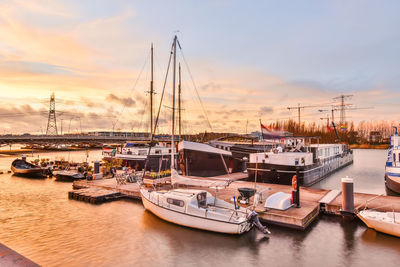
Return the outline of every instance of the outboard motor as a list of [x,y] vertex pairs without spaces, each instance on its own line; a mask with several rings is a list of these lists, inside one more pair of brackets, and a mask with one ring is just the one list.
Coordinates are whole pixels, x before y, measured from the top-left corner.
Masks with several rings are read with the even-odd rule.
[[271,232],[266,228],[268,227],[263,226],[260,221],[258,215],[255,211],[252,211],[251,213],[247,215],[247,219],[260,231],[265,235],[267,234],[271,234]]

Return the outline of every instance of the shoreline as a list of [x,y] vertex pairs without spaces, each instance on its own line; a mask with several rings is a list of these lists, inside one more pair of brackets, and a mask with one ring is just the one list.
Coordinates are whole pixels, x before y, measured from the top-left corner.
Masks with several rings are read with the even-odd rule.
[[3,150],[5,151],[0,150],[0,157],[16,156],[20,156],[25,154],[28,155],[34,153],[43,153],[62,152],[81,151],[90,150],[88,151],[95,150],[100,150],[101,148],[74,148],[70,149],[64,149],[60,150],[56,149],[21,149]]
[[380,144],[376,145],[366,144],[352,144],[348,146],[350,147],[348,148],[353,149],[376,149],[385,150],[389,148],[390,146],[390,144]]

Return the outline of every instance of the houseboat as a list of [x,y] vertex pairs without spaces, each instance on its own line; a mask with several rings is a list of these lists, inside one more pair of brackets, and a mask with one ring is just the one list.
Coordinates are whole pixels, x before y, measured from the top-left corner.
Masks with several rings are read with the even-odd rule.
[[169,168],[170,164],[171,152],[171,147],[164,143],[159,143],[154,145],[150,147],[150,143],[132,142],[127,142],[122,148],[120,152],[115,154],[114,158],[122,160],[122,167],[129,167],[136,170],[141,170],[145,167],[146,159],[148,159],[146,170],[153,171],[165,170]]
[[256,180],[259,182],[280,184],[291,185],[293,176],[298,172],[298,180],[302,186],[309,186],[323,179],[328,175],[341,168],[353,163],[353,151],[349,149],[347,144],[315,144],[305,145],[305,138],[292,138],[283,140],[283,144],[278,145],[266,152],[250,154],[249,162],[247,163],[248,179],[252,181]]

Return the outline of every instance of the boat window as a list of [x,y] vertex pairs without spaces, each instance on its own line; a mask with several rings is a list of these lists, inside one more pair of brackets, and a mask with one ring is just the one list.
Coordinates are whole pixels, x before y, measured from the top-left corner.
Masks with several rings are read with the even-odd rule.
[[396,159],[396,155],[397,154],[393,153],[393,160],[395,163]]
[[170,150],[169,148],[168,153],[171,153],[171,149]]
[[139,150],[138,153],[138,155],[147,155],[147,150]]
[[155,154],[161,154],[161,150],[155,150]]
[[203,193],[199,193],[197,196],[198,205],[199,209],[200,207],[203,208],[207,208],[206,197],[206,192],[201,192]]
[[297,157],[295,160],[295,165],[298,165],[299,163],[299,159]]
[[184,201],[176,199],[168,198],[167,197],[167,202],[172,205],[177,205],[175,206],[183,207],[184,205]]

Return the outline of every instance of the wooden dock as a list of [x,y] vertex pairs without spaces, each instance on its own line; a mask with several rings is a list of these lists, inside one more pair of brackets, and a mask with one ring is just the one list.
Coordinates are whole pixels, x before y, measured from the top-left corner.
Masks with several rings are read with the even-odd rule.
[[[293,187],[285,185],[257,183],[257,191],[263,191],[261,201],[254,209],[259,214],[260,220],[268,224],[274,224],[292,228],[304,230],[323,212],[336,215],[340,215],[341,201],[341,192],[337,190],[329,190],[300,187],[300,208],[292,207],[283,211],[264,208],[266,198],[271,195],[277,192],[291,193]],[[105,179],[103,180],[88,181],[84,180],[74,182],[73,187],[79,189],[83,188],[90,189],[95,188],[109,190],[120,193],[128,198],[140,199],[139,185],[136,183],[129,183],[122,185],[118,185],[116,179]],[[356,210],[364,208],[366,200],[369,200],[368,205],[369,208],[377,208],[383,211],[393,211],[400,212],[400,197],[384,196],[377,196],[372,194],[354,193],[354,201]],[[254,182],[240,181],[244,174],[236,174],[233,180],[231,174],[229,178],[234,181],[227,188],[218,190],[218,193],[213,189],[206,189],[214,195],[217,194],[217,197],[225,201],[232,203],[232,199],[239,196],[238,187],[245,187],[254,188]],[[228,178],[226,174],[222,176],[212,177],[206,179],[212,179],[219,180]],[[253,203],[253,196],[248,205],[239,204],[242,206],[252,207]]]
[[7,267],[38,267],[41,266],[37,264],[30,260],[13,250],[0,243],[0,266]]
[[68,196],[69,198],[86,202],[93,204],[97,204],[118,199],[125,197],[125,195],[118,191],[114,190],[106,189],[95,187],[89,187],[91,188],[86,188],[75,190],[68,192]]

